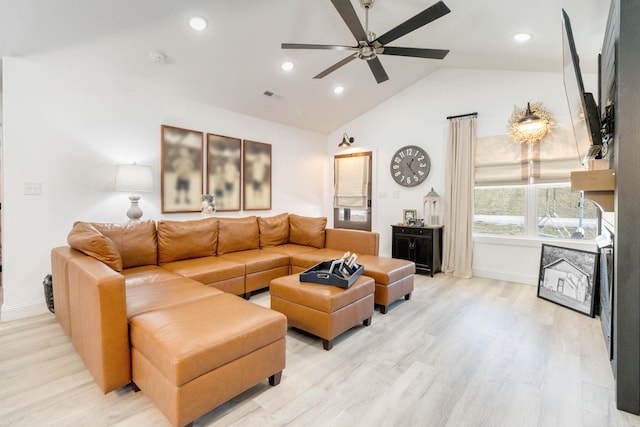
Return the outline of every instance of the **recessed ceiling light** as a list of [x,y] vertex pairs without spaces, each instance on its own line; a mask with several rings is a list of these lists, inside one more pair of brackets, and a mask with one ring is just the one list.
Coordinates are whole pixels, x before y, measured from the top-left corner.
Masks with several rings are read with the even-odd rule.
[[518,33],[513,36],[514,40],[519,41],[517,42],[522,42],[530,40],[533,36],[532,34],[528,33]]
[[292,62],[288,61],[283,63],[282,62],[281,68],[282,70],[287,71],[287,72],[292,70],[294,68],[294,64]]
[[190,18],[188,22],[190,27],[194,30],[198,31],[202,31],[207,28],[208,24],[206,20],[204,18],[197,16]]
[[344,89],[344,87],[342,86],[336,86],[333,90],[334,94],[339,94],[343,93]]

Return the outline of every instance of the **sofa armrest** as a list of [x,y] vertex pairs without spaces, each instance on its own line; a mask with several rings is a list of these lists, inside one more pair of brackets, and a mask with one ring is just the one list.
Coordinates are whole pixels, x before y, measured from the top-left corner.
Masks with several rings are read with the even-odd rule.
[[72,337],[69,300],[68,269],[68,261],[74,258],[87,257],[83,253],[68,246],[62,246],[51,249],[51,269],[53,280],[53,293],[55,309],[55,314],[56,318],[68,337]]
[[130,350],[126,309],[125,279],[123,275],[113,270],[103,263],[89,256],[85,256],[68,260],[69,301],[72,330],[72,343],[101,389],[106,393],[128,384],[131,380]]
[[358,255],[372,255],[377,256],[379,249],[379,234],[375,232],[357,230],[326,228],[325,247],[331,249],[335,249],[349,251]]

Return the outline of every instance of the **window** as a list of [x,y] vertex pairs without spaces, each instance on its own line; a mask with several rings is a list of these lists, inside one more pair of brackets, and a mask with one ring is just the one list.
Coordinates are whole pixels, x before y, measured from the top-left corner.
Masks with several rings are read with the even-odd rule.
[[371,174],[372,156],[371,152],[355,153],[334,156],[334,227],[371,231]]
[[475,187],[474,233],[545,238],[555,238],[594,239],[598,233],[598,211],[594,204],[583,199],[580,192],[572,192],[568,184],[557,184],[553,185],[531,185],[496,187]]
[[478,138],[476,145],[475,168],[474,233],[545,238],[563,238],[594,239],[598,231],[598,210],[592,202],[585,202],[580,192],[572,192],[569,183],[571,170],[581,170],[573,135],[569,127],[553,128],[552,134],[537,144],[523,144],[515,143],[504,136]]

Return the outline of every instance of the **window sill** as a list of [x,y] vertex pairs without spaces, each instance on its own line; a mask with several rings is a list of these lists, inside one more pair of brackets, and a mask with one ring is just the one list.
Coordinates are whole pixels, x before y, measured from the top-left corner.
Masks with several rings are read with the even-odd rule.
[[530,247],[540,247],[541,243],[560,246],[564,245],[568,245],[578,249],[591,250],[596,250],[596,245],[594,240],[586,239],[579,240],[577,239],[573,239],[553,238],[555,239],[521,236],[509,236],[489,235],[473,234],[473,243],[480,243],[507,246]]

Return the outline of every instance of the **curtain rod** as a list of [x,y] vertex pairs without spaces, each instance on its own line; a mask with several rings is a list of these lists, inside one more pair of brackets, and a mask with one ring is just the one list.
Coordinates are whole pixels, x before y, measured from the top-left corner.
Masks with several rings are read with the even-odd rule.
[[450,116],[446,117],[447,120],[459,118],[470,116],[477,116],[478,113],[477,112],[473,112],[473,113],[464,114],[460,115]]

